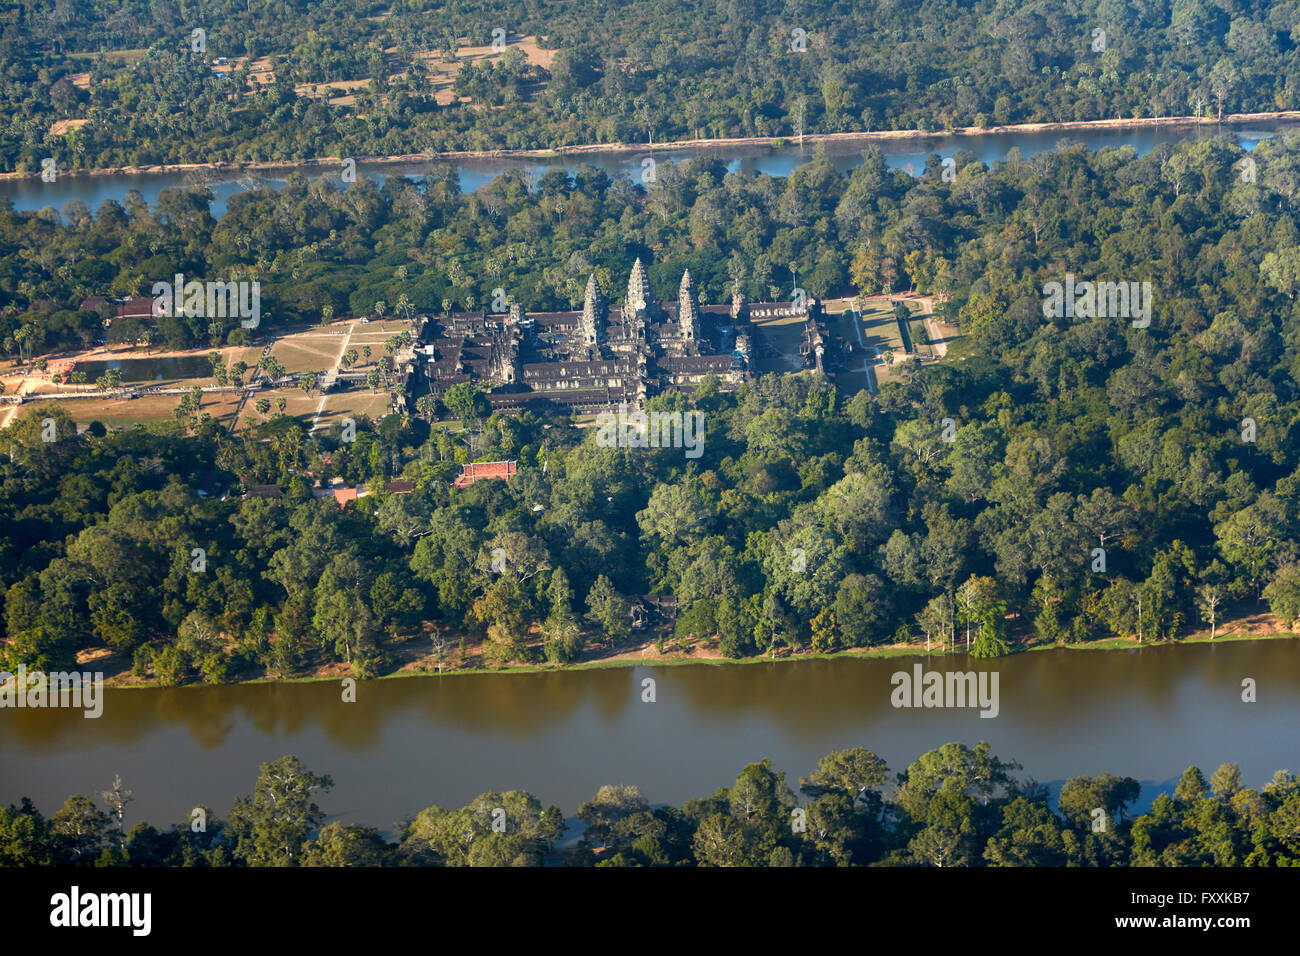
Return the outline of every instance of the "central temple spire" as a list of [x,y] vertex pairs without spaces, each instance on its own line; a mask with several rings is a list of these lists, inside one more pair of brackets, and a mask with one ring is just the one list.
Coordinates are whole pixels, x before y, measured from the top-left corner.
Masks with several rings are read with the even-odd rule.
[[632,311],[644,311],[648,309],[650,300],[650,288],[647,272],[639,256],[635,261],[629,278],[626,304]]

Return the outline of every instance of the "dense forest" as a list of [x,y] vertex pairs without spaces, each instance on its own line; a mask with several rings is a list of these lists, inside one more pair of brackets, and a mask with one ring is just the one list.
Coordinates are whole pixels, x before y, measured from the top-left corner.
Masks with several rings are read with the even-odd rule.
[[[1239,175],[1240,152],[1216,140],[1148,154],[1070,148],[988,168],[967,163],[949,184],[934,165],[920,183],[887,172],[877,155],[843,178],[818,157],[785,181],[720,173],[707,159],[688,164],[674,188],[646,195],[557,176],[533,194],[509,175],[469,198],[389,180],[383,192],[303,187],[250,195],[215,227],[212,255],[240,255],[227,237],[262,228],[258,254],[299,270],[302,295],[318,295],[333,279],[295,255],[330,228],[338,251],[400,283],[504,254],[515,223],[532,223],[523,262],[501,257],[492,279],[514,288],[553,277],[559,289],[597,263],[623,269],[631,251],[650,248],[652,282],[665,293],[685,262],[720,293],[729,277],[761,288],[763,270],[789,258],[816,276],[820,255],[840,256],[829,229],[862,235],[846,267],[853,286],[870,292],[906,281],[934,293],[966,333],[964,360],[899,371],[875,394],[844,395],[815,373],[765,376],[730,394],[709,381],[695,393],[656,396],[651,409],[702,411],[708,431],[700,460],[670,449],[606,448],[562,418],[488,415],[471,394],[453,431],[430,422],[430,408],[365,424],[350,444],[282,415],[235,437],[189,404],[166,424],[77,434],[66,409],[46,406],[0,433],[0,570],[8,661],[67,666],[79,649],[104,646],[135,659],[137,673],[170,682],[292,671],[343,660],[364,676],[392,667],[394,647],[415,636],[461,644],[454,661],[487,663],[580,657],[585,645],[615,646],[626,637],[629,596],[675,594],[678,637],[716,641],[726,656],[907,642],[962,644],[990,656],[1030,639],[1064,643],[1114,635],[1173,640],[1236,611],[1272,608],[1285,627],[1300,619],[1300,393],[1300,255],[1294,222],[1296,141],[1261,144],[1256,182]],[[28,271],[36,257],[111,271],[150,248],[134,237],[154,230],[164,271],[189,266],[187,247],[146,208],[123,220],[109,203],[99,217],[64,226],[38,214],[4,216],[0,235],[35,252],[4,261]],[[1066,274],[1153,283],[1155,308],[1148,328],[1122,318],[1044,317],[1042,287]],[[378,494],[346,512],[313,500],[309,481],[338,475],[350,483],[410,478],[413,494]],[[449,487],[464,460],[518,459],[514,480]],[[276,482],[288,489],[284,504],[238,496],[253,484]],[[559,195],[591,217],[550,213]],[[56,419],[58,441],[43,441],[43,417]],[[229,501],[197,494],[220,485],[235,491]],[[193,571],[192,548],[206,551],[206,571]],[[76,252],[98,242],[108,251],[83,259]]]
[[[659,164],[654,180],[640,185],[585,165],[572,176],[556,169],[534,178],[513,170],[470,194],[462,194],[450,167],[419,181],[390,176],[380,188],[363,176],[343,190],[292,173],[287,187],[237,193],[219,222],[212,217],[206,189],[164,190],[152,208],[134,191],[91,212],[80,200],[25,214],[0,201],[0,342],[15,357],[87,345],[104,333],[99,315],[77,310],[86,297],[148,295],[153,284],[181,272],[188,277],[262,282],[262,325],[269,329],[331,315],[485,308],[498,288],[530,310],[579,308],[589,271],[595,270],[607,294],[616,294],[634,257],[644,259],[656,295],[675,299],[680,273],[688,267],[705,302],[727,302],[737,286],[753,301],[787,299],[796,283],[817,297],[916,289],[936,295],[946,319],[978,330],[982,345],[1001,350],[1028,338],[1040,314],[1037,291],[1066,272],[1157,282],[1157,324],[1172,334],[1182,322],[1208,323],[1223,311],[1251,323],[1266,308],[1281,342],[1296,286],[1295,209],[1300,199],[1300,137],[1287,133],[1246,153],[1223,138],[1163,146],[1140,158],[1128,149],[1088,152],[1080,146],[984,166],[960,150],[949,167],[933,156],[920,180],[889,168],[873,145],[850,174],[839,174],[819,152],[786,179],[728,171],[716,157]],[[114,321],[110,341],[160,341],[172,348],[220,345],[245,334],[236,323],[164,316],[156,328],[130,320]]]
[[[659,2],[424,0],[211,0],[190,4],[146,0],[16,0],[0,7],[0,109],[10,119],[0,131],[0,166],[32,173],[50,156],[61,170],[141,164],[391,155],[436,151],[739,136],[773,137],[879,129],[939,129],[1027,122],[1257,112],[1298,107],[1300,4],[1262,0],[1085,0],[1006,3],[1001,0],[881,0],[867,4],[821,0],[663,0]],[[490,44],[497,37],[540,36],[554,57],[545,68],[514,49],[490,63],[457,62],[457,46]],[[246,66],[220,76],[209,67],[214,58],[269,57],[275,83],[250,83]],[[353,105],[294,92],[299,85],[361,82]],[[451,102],[437,102],[434,77],[454,76]],[[205,30],[202,51],[195,51],[194,29]],[[75,129],[54,126],[64,120],[87,120]]]
[[400,824],[393,843],[373,827],[326,821],[315,797],[334,786],[330,777],[313,773],[291,755],[263,765],[252,796],[240,797],[224,821],[202,806],[183,824],[161,829],[142,821],[126,826],[132,794],[119,779],[99,797],[107,812],[85,795],[73,795],[47,820],[29,800],[0,811],[0,866],[199,867],[262,866],[604,866],[1075,866],[1079,867],[1300,866],[1300,780],[1284,769],[1260,790],[1245,788],[1236,764],[1222,764],[1207,781],[1200,768],[1188,767],[1174,790],[1157,796],[1146,814],[1129,814],[1140,793],[1139,781],[1106,773],[1066,780],[1052,809],[1047,786],[1013,776],[1020,766],[992,755],[988,746],[950,743],[916,758],[890,785],[885,761],[861,747],[828,754],[799,785],[802,801],[768,760],[744,767],[734,785],[676,807],[651,805],[635,785],[604,786],[576,812],[583,829],[574,851],[554,851],[567,826],[562,812],[523,790],[482,794],[461,809],[428,808]]

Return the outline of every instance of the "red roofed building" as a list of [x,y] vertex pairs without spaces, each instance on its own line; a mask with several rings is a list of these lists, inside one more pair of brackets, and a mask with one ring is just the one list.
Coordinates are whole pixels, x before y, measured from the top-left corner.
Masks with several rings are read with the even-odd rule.
[[312,488],[312,494],[317,500],[333,498],[339,506],[345,508],[358,499],[367,495],[367,490],[362,486],[350,488],[346,486],[343,478],[336,477],[327,485],[317,485]]
[[516,472],[516,461],[501,461],[497,462],[479,462],[462,465],[462,472],[453,482],[454,487],[462,489],[483,478],[500,478],[508,481]]
[[99,295],[85,299],[81,304],[81,311],[99,311],[101,306],[108,306],[116,318],[151,318],[155,316],[155,302],[154,298],[139,297],[124,299],[110,299]]
[[[335,500],[340,506],[345,508],[353,502],[360,496],[358,488],[333,488],[333,496]],[[360,493],[364,494],[364,489],[361,489]]]

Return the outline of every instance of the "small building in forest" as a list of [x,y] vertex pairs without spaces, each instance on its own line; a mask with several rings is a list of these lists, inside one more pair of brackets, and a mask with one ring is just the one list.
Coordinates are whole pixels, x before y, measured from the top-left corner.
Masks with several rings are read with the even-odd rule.
[[453,481],[453,486],[462,490],[477,481],[486,478],[498,478],[508,481],[517,471],[517,461],[498,461],[496,462],[483,462],[469,463],[462,466],[462,473]]

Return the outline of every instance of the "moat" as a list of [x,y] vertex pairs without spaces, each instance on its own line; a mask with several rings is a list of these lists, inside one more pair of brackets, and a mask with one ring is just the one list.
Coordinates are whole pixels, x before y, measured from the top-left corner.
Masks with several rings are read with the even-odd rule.
[[[1263,122],[1250,125],[1219,128],[1209,126],[1118,127],[1069,131],[1044,130],[966,135],[941,133],[919,137],[876,141],[890,167],[920,174],[929,154],[951,157],[958,149],[967,150],[988,166],[1007,158],[1014,148],[1024,158],[1066,142],[1083,144],[1091,150],[1132,146],[1141,156],[1159,145],[1226,134],[1248,150],[1262,140],[1297,128],[1293,123]],[[269,171],[239,175],[203,173],[144,173],[86,177],[64,176],[49,184],[37,179],[0,180],[0,198],[9,197],[17,210],[36,210],[50,205],[57,209],[70,199],[82,200],[93,212],[105,199],[123,201],[128,191],[135,190],[152,206],[163,189],[183,187],[201,182],[210,186],[214,196],[212,214],[221,217],[231,196],[257,186],[279,187],[285,183],[286,171]],[[464,159],[454,162],[462,192],[473,192],[507,169],[544,171],[563,167],[571,172],[587,163],[615,176],[642,179],[647,156],[658,162],[681,161],[693,154],[719,156],[733,169],[784,177],[814,154],[812,145],[779,147],[745,147],[701,148],[693,151],[589,152],[560,161],[536,158],[498,158]],[[361,165],[358,171],[380,183],[390,174],[419,178],[439,163]],[[829,144],[827,154],[837,171],[852,170],[860,161],[866,142]],[[342,187],[337,167],[306,170],[308,179],[323,178]]]
[[[526,789],[571,814],[604,783],[637,783],[651,801],[677,803],[731,783],[743,765],[769,756],[794,787],[825,752],[858,745],[876,751],[896,773],[922,752],[948,741],[989,741],[995,754],[1024,764],[1022,775],[1056,787],[1067,777],[1110,772],[1142,781],[1142,806],[1193,763],[1209,774],[1223,761],[1239,763],[1245,786],[1261,787],[1277,769],[1300,769],[1300,639],[1279,639],[1108,651],[1050,650],[979,662],[959,656],[929,658],[926,668],[999,672],[998,717],[984,720],[977,709],[898,709],[891,705],[891,674],[912,669],[915,658],[849,659],[400,678],[359,683],[356,703],[344,703],[338,681],[160,689],[107,689],[101,719],[70,710],[6,710],[0,742],[0,805],[30,796],[49,814],[71,793],[97,794],[118,772],[135,794],[128,821],[179,822],[199,803],[224,816],[236,796],[250,792],[260,764],[290,752],[337,783],[321,804],[333,819],[385,828],[429,805],[458,806],[485,790]],[[1257,703],[1242,702],[1242,682],[1249,677],[1257,684]],[[644,677],[656,680],[654,703],[642,702]]]

